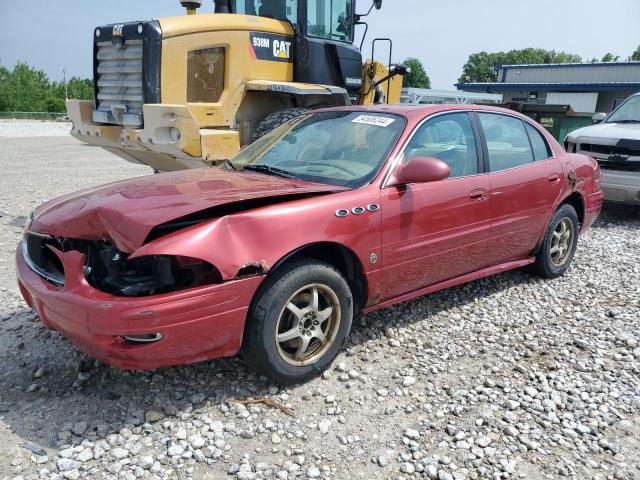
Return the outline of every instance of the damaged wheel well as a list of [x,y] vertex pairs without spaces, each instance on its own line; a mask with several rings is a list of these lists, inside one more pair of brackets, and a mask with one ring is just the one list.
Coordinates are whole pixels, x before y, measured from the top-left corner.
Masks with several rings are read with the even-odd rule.
[[310,258],[320,260],[329,264],[337,268],[347,281],[352,291],[355,303],[356,313],[366,304],[368,291],[366,279],[364,275],[362,265],[359,259],[352,250],[340,244],[329,242],[322,242],[304,246],[290,253],[276,263],[271,271],[284,267],[291,262],[305,258]]

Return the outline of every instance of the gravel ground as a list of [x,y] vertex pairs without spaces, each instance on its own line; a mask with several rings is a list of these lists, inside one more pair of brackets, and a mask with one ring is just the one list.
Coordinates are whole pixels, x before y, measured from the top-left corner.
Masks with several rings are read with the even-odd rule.
[[45,137],[67,137],[71,128],[71,123],[65,122],[40,121],[34,120],[0,120],[0,138],[22,138]]
[[284,389],[254,375],[239,358],[142,373],[120,372],[85,358],[58,333],[45,331],[36,316],[25,306],[15,285],[13,257],[26,213],[42,201],[74,189],[149,172],[64,136],[55,138],[0,138],[0,165],[3,175],[0,197],[0,293],[0,479],[154,478],[191,479],[317,478],[336,479],[595,478],[640,479],[640,209],[608,205],[596,226],[581,239],[574,264],[565,277],[545,282],[518,270],[424,297],[357,319],[347,346],[330,371],[306,384]]

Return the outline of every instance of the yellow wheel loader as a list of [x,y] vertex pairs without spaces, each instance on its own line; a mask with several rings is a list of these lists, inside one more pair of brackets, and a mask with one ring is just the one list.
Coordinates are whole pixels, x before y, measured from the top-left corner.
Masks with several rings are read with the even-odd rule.
[[366,25],[362,18],[381,6],[382,0],[375,0],[365,15],[355,14],[355,0],[215,0],[215,13],[197,14],[202,0],[181,1],[188,15],[155,20],[102,26],[95,29],[93,47],[95,101],[67,101],[67,112],[73,124],[71,134],[84,142],[102,147],[129,161],[148,165],[158,171],[176,170],[220,162],[236,154],[241,148],[282,123],[311,109],[340,105],[399,102],[404,67],[372,61],[363,62],[360,50],[354,43],[355,25]]

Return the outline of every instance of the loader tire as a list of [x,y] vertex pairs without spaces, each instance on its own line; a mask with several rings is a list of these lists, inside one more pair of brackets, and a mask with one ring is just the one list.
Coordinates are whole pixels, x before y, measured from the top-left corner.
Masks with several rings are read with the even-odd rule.
[[304,114],[308,113],[311,109],[301,108],[288,108],[290,109],[285,109],[272,113],[267,116],[260,122],[253,135],[252,140],[255,141],[286,122]]

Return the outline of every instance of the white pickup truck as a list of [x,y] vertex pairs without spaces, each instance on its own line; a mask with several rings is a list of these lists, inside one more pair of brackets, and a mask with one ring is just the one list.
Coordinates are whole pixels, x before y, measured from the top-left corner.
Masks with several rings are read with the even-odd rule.
[[617,202],[640,205],[640,92],[629,97],[615,110],[608,116],[602,113],[597,113],[592,117],[596,125],[581,128],[568,134],[565,140],[565,146],[568,152],[585,154],[593,157],[599,162],[602,173],[602,182],[601,187],[606,200]]

